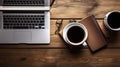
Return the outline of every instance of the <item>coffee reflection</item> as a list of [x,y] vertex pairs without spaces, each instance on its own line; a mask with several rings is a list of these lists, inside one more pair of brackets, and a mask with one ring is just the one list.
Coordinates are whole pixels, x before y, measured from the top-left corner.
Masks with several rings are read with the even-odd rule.
[[84,38],[84,34],[85,34],[83,29],[82,28],[77,26],[74,26],[70,28],[67,33],[67,36],[70,41],[74,43],[77,43],[81,42]]
[[108,19],[108,24],[109,24],[111,28],[116,28],[114,29],[119,28],[120,28],[120,12],[114,12],[109,15],[107,21]]

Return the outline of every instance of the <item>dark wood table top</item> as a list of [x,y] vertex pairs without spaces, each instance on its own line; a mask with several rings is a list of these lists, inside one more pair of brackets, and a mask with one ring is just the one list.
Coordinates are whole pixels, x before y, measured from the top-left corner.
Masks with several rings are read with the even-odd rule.
[[[51,33],[51,43],[48,45],[26,45],[22,44],[18,45],[0,45],[0,67],[104,67],[102,66],[109,67],[120,67],[120,32],[114,33],[110,32],[106,30],[103,24],[103,19],[106,13],[113,10],[120,10],[120,0],[56,0],[52,7],[51,8]],[[55,24],[56,20],[60,19],[64,19],[63,23],[68,23],[70,19],[74,19],[73,18],[79,21],[80,20],[85,17],[92,14],[95,15],[99,25],[107,39],[108,43],[107,47],[95,53],[91,53],[88,47],[84,47],[80,49],[80,50],[76,52],[72,52],[66,47],[64,43],[59,36],[55,34],[55,31],[57,28]]]

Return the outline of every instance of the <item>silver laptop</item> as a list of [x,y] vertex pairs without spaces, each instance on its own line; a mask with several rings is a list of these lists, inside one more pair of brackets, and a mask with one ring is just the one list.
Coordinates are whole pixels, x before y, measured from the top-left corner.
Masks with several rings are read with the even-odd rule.
[[50,15],[49,10],[50,8],[49,3],[50,5],[50,0],[0,0],[0,43],[6,44],[9,43],[18,44],[18,43],[35,44],[49,44],[50,42]]

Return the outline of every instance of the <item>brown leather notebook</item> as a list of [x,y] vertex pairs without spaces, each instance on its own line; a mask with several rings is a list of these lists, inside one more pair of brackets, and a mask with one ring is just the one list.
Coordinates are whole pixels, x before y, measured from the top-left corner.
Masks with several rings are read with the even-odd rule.
[[86,27],[88,31],[88,37],[87,41],[88,45],[93,52],[105,46],[106,44],[107,46],[107,42],[103,34],[103,33],[100,28],[94,16],[95,15],[92,15],[88,16],[88,17],[81,20],[80,23],[84,24]]

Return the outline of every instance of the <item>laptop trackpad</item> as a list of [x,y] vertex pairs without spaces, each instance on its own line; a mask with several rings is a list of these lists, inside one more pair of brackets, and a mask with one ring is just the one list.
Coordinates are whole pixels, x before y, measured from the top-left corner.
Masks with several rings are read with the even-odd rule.
[[25,32],[21,31],[17,31],[13,33],[15,34],[13,35],[16,42],[21,43],[25,43],[33,41],[32,40],[32,33],[30,32],[23,31]]

